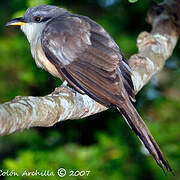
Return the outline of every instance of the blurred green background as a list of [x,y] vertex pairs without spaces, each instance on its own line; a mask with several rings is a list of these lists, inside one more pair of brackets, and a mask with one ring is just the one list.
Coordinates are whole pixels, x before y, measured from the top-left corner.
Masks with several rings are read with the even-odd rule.
[[[178,44],[172,56],[161,73],[154,77],[148,85],[144,87],[142,91],[138,93],[136,106],[149,128],[155,138],[159,144],[175,172],[176,176],[174,177],[169,174],[166,177],[151,157],[145,153],[138,139],[129,128],[119,113],[114,109],[110,109],[106,111],[81,120],[72,120],[61,122],[50,128],[33,128],[2,137],[0,139],[0,168],[4,171],[8,170],[17,172],[21,174],[24,170],[31,171],[37,170],[41,172],[46,170],[53,171],[56,176],[48,177],[34,176],[25,177],[3,176],[0,172],[0,178],[9,179],[59,179],[56,173],[58,169],[62,167],[67,170],[67,174],[63,179],[90,179],[95,180],[108,179],[115,180],[156,179],[160,180],[166,179],[170,180],[175,179],[180,179],[180,75],[180,47]],[[137,51],[136,44],[136,38],[141,31],[150,31],[152,27],[145,22],[146,12],[152,5],[152,1],[144,1],[140,0],[136,3],[129,3],[128,0],[40,0],[1,0],[0,5],[0,103],[9,101],[16,96],[43,96],[53,91],[55,87],[59,86],[61,83],[59,79],[53,77],[43,70],[37,68],[30,52],[28,41],[18,27],[12,27],[8,28],[4,26],[7,21],[17,16],[21,16],[28,7],[41,4],[51,4],[66,8],[72,12],[88,16],[102,25],[112,36],[121,48],[127,58]],[[69,177],[70,170],[77,171],[90,170],[89,176],[81,176]]]

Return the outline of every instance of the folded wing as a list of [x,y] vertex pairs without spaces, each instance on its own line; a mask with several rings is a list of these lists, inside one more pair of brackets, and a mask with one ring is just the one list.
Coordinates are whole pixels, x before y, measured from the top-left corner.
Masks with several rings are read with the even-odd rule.
[[105,105],[110,106],[112,105],[118,108],[125,118],[130,126],[141,140],[161,168],[163,168],[163,164],[166,169],[172,172],[172,170],[169,165],[159,147],[136,110],[132,104],[135,101],[133,84],[131,78],[131,71],[125,60],[123,55],[117,45],[107,32],[98,24],[86,17],[75,15],[69,13],[53,20],[48,23],[42,34],[41,43],[44,51],[47,57],[55,66],[63,78],[66,80],[75,88],[80,92],[84,92],[95,100]]

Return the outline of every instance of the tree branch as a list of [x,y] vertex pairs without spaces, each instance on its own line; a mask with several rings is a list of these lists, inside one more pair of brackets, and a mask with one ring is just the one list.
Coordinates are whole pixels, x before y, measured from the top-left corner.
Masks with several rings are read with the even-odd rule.
[[[59,93],[52,93],[44,97],[17,97],[13,100],[0,105],[0,135],[8,134],[27,128],[40,126],[43,127],[53,126],[57,122],[69,119],[78,119],[86,117],[97,113],[106,110],[107,108],[91,99],[86,95],[82,95],[76,92],[68,87],[62,87]],[[151,33],[146,32],[142,32],[137,39],[138,53],[130,57],[128,62],[132,69],[132,78],[136,93],[151,79],[153,75],[159,72],[163,67],[166,61],[171,55],[178,39],[180,31],[180,10],[180,0],[165,0],[164,2],[154,7],[148,12],[147,21],[152,25],[152,29]]]

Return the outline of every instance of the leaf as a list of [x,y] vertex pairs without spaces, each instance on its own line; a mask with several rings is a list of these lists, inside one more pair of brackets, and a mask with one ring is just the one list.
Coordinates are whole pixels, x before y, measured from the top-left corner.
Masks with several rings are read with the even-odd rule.
[[127,0],[131,3],[134,3],[138,1],[139,0]]

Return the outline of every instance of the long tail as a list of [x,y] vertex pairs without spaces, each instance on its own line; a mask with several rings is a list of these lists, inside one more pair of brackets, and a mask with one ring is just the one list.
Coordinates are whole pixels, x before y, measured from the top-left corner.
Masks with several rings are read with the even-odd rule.
[[165,157],[160,149],[159,145],[158,145],[148,129],[142,119],[139,115],[137,111],[130,101],[127,103],[123,104],[123,107],[121,104],[121,107],[117,107],[118,109],[127,121],[129,125],[132,129],[137,135],[143,143],[144,145],[148,150],[151,155],[152,155],[156,162],[166,175],[164,168],[165,167],[167,171],[170,171],[174,176],[174,173]]

